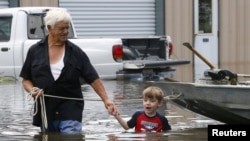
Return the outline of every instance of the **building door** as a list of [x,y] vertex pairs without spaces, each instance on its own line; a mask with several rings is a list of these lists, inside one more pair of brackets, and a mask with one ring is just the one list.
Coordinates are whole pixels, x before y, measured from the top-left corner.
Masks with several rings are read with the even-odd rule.
[[[194,48],[206,59],[210,62],[217,68],[218,68],[218,18],[219,13],[218,12],[218,0],[194,0],[194,35]],[[210,69],[210,67],[204,62],[196,55],[195,54],[194,61],[194,69],[195,73],[194,74],[195,80],[204,77],[204,71]]]

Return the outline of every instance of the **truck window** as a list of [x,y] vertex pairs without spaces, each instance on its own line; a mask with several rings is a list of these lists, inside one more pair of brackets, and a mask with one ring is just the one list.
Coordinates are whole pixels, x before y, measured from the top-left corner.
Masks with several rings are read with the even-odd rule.
[[[27,30],[28,28],[27,34],[28,32],[28,38],[31,39],[41,39],[45,37],[48,33],[45,27],[45,24],[43,20],[44,16],[44,14],[31,14],[29,15],[28,16],[28,26]],[[69,31],[68,39],[69,38],[74,38],[74,34],[73,31],[72,26],[70,26]]]
[[3,16],[5,17],[0,17],[0,42],[5,42],[10,40],[11,31],[12,17],[13,16],[5,16],[7,17]]

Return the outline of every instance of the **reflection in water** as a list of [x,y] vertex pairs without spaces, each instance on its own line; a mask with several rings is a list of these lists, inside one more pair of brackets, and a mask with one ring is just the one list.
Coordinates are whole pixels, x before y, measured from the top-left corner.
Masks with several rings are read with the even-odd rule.
[[85,139],[84,134],[75,134],[71,135],[67,134],[53,133],[42,133],[38,134],[34,136],[34,140],[39,141],[85,141]]
[[[199,140],[203,141],[207,140],[206,130],[207,124],[217,124],[218,122],[193,113],[177,106],[168,100],[159,110],[158,112],[165,114],[171,125],[173,130],[166,133],[144,133],[139,134],[133,133],[133,129],[129,129],[126,133],[113,116],[109,115],[102,102],[90,86],[86,85],[82,86],[83,93],[85,100],[85,105],[83,115],[83,133],[76,135],[66,135],[51,133],[41,133],[39,128],[32,126],[31,121],[32,123],[31,109],[33,102],[26,99],[26,94],[23,89],[20,82],[5,83],[0,83],[0,92],[1,96],[0,103],[0,141],[14,141],[18,140],[33,141],[50,141],[79,140],[79,141],[88,140],[96,141],[101,140],[120,141],[128,140],[136,140],[140,141],[144,140],[157,141],[166,140],[170,141],[185,140],[195,141]],[[115,103],[121,114],[124,119],[129,119],[134,112],[138,110],[143,110],[142,99],[142,90],[149,85],[151,83],[137,82],[111,81],[104,81],[104,84],[109,96]]]
[[164,138],[164,140],[168,140],[168,135],[165,135],[161,133],[120,133],[122,134],[111,135],[113,134],[108,135],[109,140],[112,141],[140,141],[162,141]]
[[194,128],[192,129],[188,129],[184,131],[177,131],[179,132],[172,131],[165,133],[128,133],[124,132],[119,134],[110,134],[108,135],[108,139],[111,141],[206,141],[207,139],[206,128]]

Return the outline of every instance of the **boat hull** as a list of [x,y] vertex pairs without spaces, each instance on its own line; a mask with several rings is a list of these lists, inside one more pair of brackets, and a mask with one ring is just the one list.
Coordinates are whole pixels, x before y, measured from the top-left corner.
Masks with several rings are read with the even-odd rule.
[[216,120],[223,122],[227,124],[250,124],[250,86],[240,85],[218,85],[202,84],[196,83],[174,82],[155,82],[151,84],[158,86],[162,88],[169,99],[178,104],[194,112]]

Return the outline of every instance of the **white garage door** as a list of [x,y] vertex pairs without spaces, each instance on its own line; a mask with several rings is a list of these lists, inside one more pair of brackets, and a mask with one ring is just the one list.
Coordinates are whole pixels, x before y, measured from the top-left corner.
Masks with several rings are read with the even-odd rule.
[[9,6],[9,0],[0,0],[0,8],[8,8]]
[[156,20],[155,7],[155,0],[59,0],[59,7],[63,7],[68,9],[72,15],[73,21],[75,25],[78,37],[89,37],[93,36],[95,37],[99,36],[104,37],[108,37],[141,36],[155,35],[156,29],[155,30],[156,25],[155,18]]

